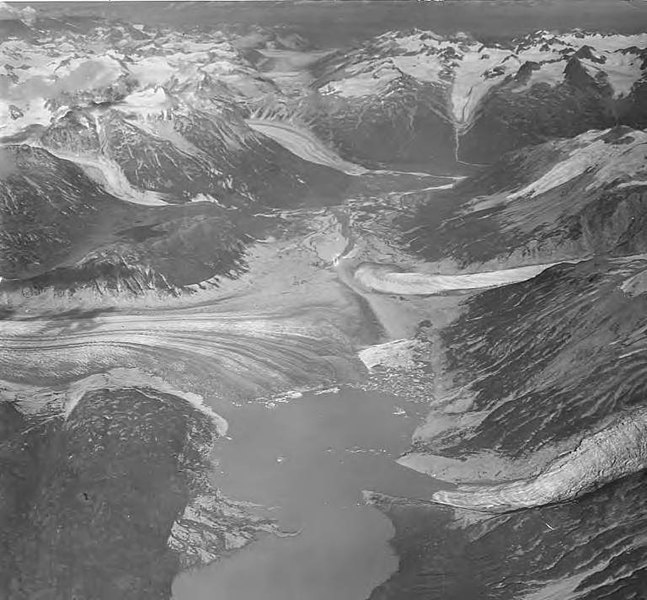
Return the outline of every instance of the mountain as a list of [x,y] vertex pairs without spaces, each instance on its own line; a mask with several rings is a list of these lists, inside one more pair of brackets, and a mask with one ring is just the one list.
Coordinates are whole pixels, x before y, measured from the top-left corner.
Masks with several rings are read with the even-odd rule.
[[40,33],[39,45],[17,38],[2,45],[6,75],[0,76],[5,92],[0,109],[5,118],[0,131],[6,142],[43,146],[62,158],[75,161],[93,178],[113,194],[140,203],[181,203],[204,198],[223,203],[279,205],[337,197],[350,181],[343,173],[301,160],[270,139],[248,127],[236,103],[246,96],[273,91],[276,86],[262,77],[228,41],[197,34],[193,37],[121,24],[112,28],[95,26],[83,35],[58,31]]
[[595,254],[637,254],[646,250],[645,224],[647,137],[644,131],[620,127],[602,131],[593,130],[567,140],[555,140],[507,154],[491,167],[460,182],[450,190],[433,191],[408,196],[411,212],[394,220],[403,233],[401,242],[427,261],[449,272],[453,269],[484,270],[545,263],[591,256]]
[[[556,265],[533,279],[482,293],[468,300],[460,317],[441,334],[445,355],[445,368],[452,377],[439,384],[442,390],[437,406],[444,406],[446,426],[430,418],[427,426],[434,434],[427,436],[424,425],[417,436],[420,451],[434,447],[446,457],[470,456],[460,469],[472,472],[471,480],[488,479],[488,470],[519,472],[544,467],[550,459],[576,448],[587,432],[606,427],[623,414],[641,406],[644,393],[641,349],[646,342],[644,308],[647,265],[644,258],[615,258]],[[635,426],[639,426],[639,412],[634,411]],[[470,479],[464,472],[458,479]],[[595,452],[591,451],[588,458],[593,460]],[[572,422],[577,414],[577,428]],[[497,479],[506,477],[500,472]]]
[[455,484],[423,501],[372,494],[368,498],[391,518],[397,530],[393,542],[401,558],[399,570],[372,594],[370,599],[443,597],[457,600],[464,597],[549,599],[617,600],[644,595],[647,566],[643,545],[647,524],[644,517],[647,422],[644,355],[647,344],[647,262],[643,256],[558,264],[531,280],[490,290],[466,299],[457,320],[442,330],[423,323],[417,336],[419,361],[440,352],[442,358],[433,365],[434,378],[430,413],[414,434],[412,448],[399,462]]
[[[49,126],[72,110],[124,102],[140,113],[162,89],[169,99],[197,110],[243,117],[260,114],[305,124],[346,159],[373,167],[387,165],[424,171],[432,162],[437,170],[455,169],[457,163],[490,163],[506,151],[557,137],[571,137],[593,128],[601,129],[622,124],[639,128],[645,125],[645,35],[598,34],[579,31],[557,34],[540,31],[509,42],[483,43],[462,33],[444,37],[428,31],[386,32],[351,50],[328,52],[314,62],[308,58],[308,43],[300,37],[275,31],[229,28],[212,35],[198,29],[183,35],[175,31],[118,23],[109,28],[92,20],[81,25],[29,30],[31,38],[17,33],[2,46],[0,86],[5,92],[0,111],[5,118],[0,133],[7,141],[21,141],[25,133]],[[284,90],[267,65],[290,54],[303,61],[303,82]]]
[[643,128],[647,117],[644,100],[646,91],[645,35],[609,35],[576,31],[558,34],[540,31],[508,43],[483,43],[464,34],[441,36],[428,31],[387,32],[348,52],[339,52],[323,59],[312,68],[316,77],[312,95],[300,101],[299,111],[319,135],[335,144],[346,159],[373,164],[396,160],[407,165],[448,164],[454,161],[473,163],[490,163],[506,151],[557,137],[571,137],[590,129],[601,129],[620,124]]
[[642,540],[647,529],[644,488],[647,481],[642,472],[577,500],[530,510],[522,510],[485,519],[471,518],[467,512],[445,510],[434,504],[373,495],[370,500],[392,520],[396,531],[392,544],[401,559],[399,570],[373,591],[369,600],[385,600],[404,597],[415,600],[439,596],[452,600],[475,597],[508,600],[518,599],[545,600],[553,598],[587,600],[623,600],[644,595],[647,571]]
[[[559,33],[539,30],[529,15],[555,13],[543,6],[500,22],[504,5],[459,3],[470,19],[438,22],[438,32],[398,29],[400,3],[305,4],[292,5],[292,21],[276,25],[281,8],[165,2],[148,8],[78,8],[95,16],[64,17],[65,8],[47,8],[51,17],[0,7],[0,328],[0,597],[15,600],[210,598],[221,585],[228,600],[344,597],[377,600],[627,600],[645,597],[647,425],[647,238],[646,35],[637,23],[604,33],[570,30],[573,8]],[[97,16],[147,12],[146,25]],[[433,14],[453,14],[454,6],[431,3]],[[392,527],[369,506],[383,510]]]
[[13,145],[2,148],[3,177],[0,181],[0,212],[2,216],[0,274],[6,280],[30,280],[33,284],[58,286],[97,285],[103,280],[110,287],[122,285],[136,289],[160,286],[166,289],[206,280],[215,276],[237,272],[244,268],[243,256],[245,241],[255,229],[252,225],[241,231],[240,224],[249,220],[211,202],[203,202],[182,206],[147,207],[124,201],[109,194],[73,163],[60,159],[43,149],[22,145]]
[[[86,387],[62,419],[43,418],[36,424],[8,401],[0,403],[4,418],[3,455],[14,445],[9,474],[0,481],[3,497],[0,513],[3,530],[2,579],[13,598],[59,598],[63,594],[87,594],[127,598],[164,597],[170,594],[171,574],[185,558],[167,543],[174,521],[180,521],[185,506],[196,496],[215,493],[205,475],[205,462],[216,438],[226,432],[226,426],[216,435],[208,410],[194,406],[181,392],[171,393],[141,385],[125,388],[102,377],[84,381]],[[252,537],[263,525],[245,517],[232,503],[219,496],[210,506],[209,517],[222,520],[223,515],[240,529],[239,535]],[[228,545],[223,531],[212,530],[210,539],[205,540],[205,551]],[[154,424],[162,423],[166,433],[161,436]],[[80,560],[85,566],[80,572],[77,567]]]
[[86,172],[114,194],[141,203],[182,203],[205,199],[227,206],[286,206],[334,198],[350,184],[349,178],[338,171],[301,160],[270,139],[252,130],[235,111],[227,108],[206,110],[196,109],[168,95],[162,88],[130,94],[121,102],[105,108],[80,109],[69,112],[46,129],[36,141],[62,158],[77,162]]

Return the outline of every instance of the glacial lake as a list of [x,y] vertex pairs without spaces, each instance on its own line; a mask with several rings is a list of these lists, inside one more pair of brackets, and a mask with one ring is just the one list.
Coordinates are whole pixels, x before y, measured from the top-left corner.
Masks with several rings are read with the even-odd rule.
[[173,584],[173,599],[180,600],[365,600],[374,588],[387,579],[398,568],[398,560],[388,543],[394,532],[390,521],[380,511],[363,503],[362,490],[372,490],[396,496],[427,498],[442,486],[439,482],[397,464],[395,460],[409,445],[412,432],[425,407],[401,400],[391,395],[345,388],[338,392],[312,393],[273,404],[246,403],[227,412],[231,439],[220,441],[214,450],[214,459],[218,461],[214,482],[230,498],[271,507],[270,513],[283,531],[299,533],[289,537],[266,535],[229,557],[179,575]]

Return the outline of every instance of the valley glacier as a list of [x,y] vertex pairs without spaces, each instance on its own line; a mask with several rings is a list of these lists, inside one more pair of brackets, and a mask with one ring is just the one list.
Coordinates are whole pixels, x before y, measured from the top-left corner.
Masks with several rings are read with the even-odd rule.
[[501,3],[220,3],[0,4],[0,533],[0,598],[12,599],[235,600],[632,600],[647,595],[646,428],[647,353],[647,13],[643,7],[577,0],[573,9],[550,0],[544,5],[523,2],[503,14]]

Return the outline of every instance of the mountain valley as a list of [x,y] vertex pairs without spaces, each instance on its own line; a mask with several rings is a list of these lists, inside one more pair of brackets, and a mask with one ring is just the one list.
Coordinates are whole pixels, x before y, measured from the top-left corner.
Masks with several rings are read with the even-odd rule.
[[80,3],[74,16],[66,3],[0,4],[0,450],[0,599],[78,599],[377,600],[631,600],[647,595],[645,484],[647,461],[647,134],[647,14],[642,6],[609,7],[601,0],[579,21],[557,5],[525,3],[503,22],[498,0],[482,6],[482,23],[465,7],[412,5],[396,19],[389,3],[296,3],[288,20],[281,3],[161,3],[156,7]]

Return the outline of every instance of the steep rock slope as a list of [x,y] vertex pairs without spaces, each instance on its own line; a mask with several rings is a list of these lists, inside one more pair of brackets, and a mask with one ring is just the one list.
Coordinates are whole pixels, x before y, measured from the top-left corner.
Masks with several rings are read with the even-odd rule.
[[253,222],[243,231],[237,223],[250,223],[250,219],[208,202],[182,206],[145,207],[120,200],[106,192],[73,163],[57,158],[43,149],[16,145],[1,148],[3,171],[0,181],[0,214],[3,220],[0,235],[0,276],[6,279],[23,280],[29,279],[64,287],[85,284],[96,284],[104,279],[107,285],[117,285],[121,279],[124,285],[173,287],[194,283],[219,275],[240,271],[244,266],[242,259],[244,243],[254,231]]
[[414,448],[400,462],[458,484],[456,488],[438,492],[427,502],[368,494],[368,499],[390,517],[397,532],[392,542],[400,557],[400,569],[371,595],[371,600],[441,597],[453,600],[476,597],[492,600],[621,600],[644,597],[647,571],[645,501],[647,457],[646,369],[647,331],[647,261],[644,257],[601,259],[555,266],[532,280],[481,293],[467,300],[462,315],[437,336],[423,326],[417,339],[429,341],[444,353],[443,369],[436,365],[436,396],[427,422],[416,431]]
[[250,206],[256,204],[267,206],[286,206],[316,201],[324,203],[340,194],[349,183],[349,179],[338,171],[302,160],[268,138],[250,129],[235,110],[214,106],[208,111],[193,108],[165,92],[163,88],[135,93],[109,108],[82,109],[71,111],[54,123],[37,138],[37,142],[61,157],[76,162],[92,177],[117,196],[139,203],[182,203],[197,200],[208,200],[225,205]]
[[[199,483],[203,448],[210,448],[212,435],[207,419],[188,404],[170,395],[144,389],[95,390],[83,397],[65,421],[48,425],[47,443],[38,457],[40,474],[30,494],[24,500],[25,522],[19,527],[20,541],[9,551],[18,564],[9,584],[12,598],[59,598],[63,595],[98,595],[115,598],[167,597],[178,559],[166,545],[171,525],[196,491],[191,489]],[[165,428],[154,426],[157,419],[164,419]]]
[[[217,437],[226,434],[226,422],[190,396],[154,383],[150,388],[141,372],[138,383],[104,377],[89,378],[76,383],[76,398],[66,403],[56,403],[50,390],[45,402],[39,401],[36,389],[17,400],[3,388],[0,407],[5,418],[0,448],[10,469],[0,481],[2,530],[0,541],[3,545],[1,589],[3,596],[17,600],[36,597],[56,599],[66,596],[91,595],[109,598],[167,598],[174,573],[196,555],[216,558],[229,549],[232,538],[240,545],[252,540],[259,530],[271,531],[271,524],[249,515],[214,490],[208,476],[208,457]],[[189,526],[183,522],[183,516],[196,502],[202,505]],[[184,523],[183,532],[193,539],[181,541],[176,523]]]
[[570,137],[592,128],[605,128],[619,123],[640,127],[645,125],[645,36],[602,35],[577,31],[558,35],[543,30],[506,44],[485,44],[462,34],[446,37],[429,32],[415,30],[411,32],[390,32],[377,37],[349,53],[342,52],[322,60],[313,70],[318,77],[313,86],[316,93],[304,101],[301,110],[322,137],[334,142],[346,158],[370,162],[399,161],[403,164],[447,164],[454,160],[489,164],[505,151],[556,137]]
[[474,270],[546,263],[598,254],[637,254],[647,249],[644,232],[647,215],[647,136],[643,131],[620,127],[605,131],[591,131],[570,140],[557,140],[509,154],[488,169],[457,184],[453,189],[410,196],[411,214],[396,220],[405,245],[428,261]]
[[440,597],[450,600],[462,600],[473,597],[488,600],[623,600],[644,597],[647,566],[644,544],[647,528],[645,488],[647,477],[643,472],[608,486],[575,502],[510,513],[487,519],[467,519],[462,511],[444,510],[433,504],[375,496],[371,499],[392,521],[396,530],[393,544],[400,557],[400,567],[394,575],[371,594],[370,600],[394,600],[405,597],[412,600]]
[[647,264],[644,258],[625,258],[556,265],[532,280],[485,292],[468,301],[464,314],[442,333],[447,377],[439,388],[439,407],[416,434],[418,459],[432,471],[459,481],[483,482],[483,486],[438,493],[437,501],[484,510],[506,510],[570,499],[612,480],[642,470],[647,464],[645,397],[645,375]]

